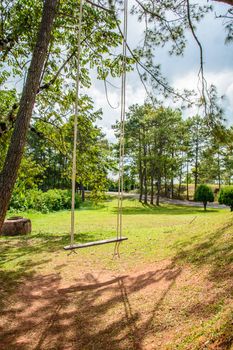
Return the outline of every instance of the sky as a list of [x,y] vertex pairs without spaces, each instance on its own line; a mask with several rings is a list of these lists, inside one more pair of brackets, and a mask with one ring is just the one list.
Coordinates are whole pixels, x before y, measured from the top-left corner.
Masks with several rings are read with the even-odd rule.
[[[215,18],[216,15],[225,14],[229,6],[219,3],[215,3],[213,12],[207,15],[197,26],[197,35],[202,44],[204,51],[204,69],[205,75],[208,85],[212,84],[216,85],[219,94],[225,96],[223,104],[229,125],[233,123],[233,44],[225,44],[226,33],[224,28],[222,19]],[[196,43],[190,33],[188,36],[188,43],[183,57],[169,56],[167,48],[157,49],[156,63],[161,63],[162,73],[167,79],[171,86],[179,90],[186,88],[197,90],[198,80],[198,73],[200,65],[199,56],[199,51]],[[102,128],[108,139],[114,142],[114,133],[111,127],[120,117],[120,110],[119,106],[120,102],[120,79],[109,79],[117,88],[112,87],[108,84],[108,96],[112,106],[119,108],[113,109],[108,105],[105,94],[103,82],[96,80],[94,72],[92,75],[92,88],[88,92],[94,100],[96,109],[102,108],[103,114],[103,119],[97,123]],[[127,74],[126,102],[126,109],[131,105],[136,103],[141,104],[145,101],[146,95],[145,90],[136,72]],[[127,41],[131,49],[136,48],[143,36],[144,25],[137,22],[137,18],[130,15],[128,22],[128,37]],[[193,109],[184,111],[184,117],[195,114],[197,111]],[[165,105],[174,107],[173,103],[167,101]],[[178,102],[177,107],[180,107]]]

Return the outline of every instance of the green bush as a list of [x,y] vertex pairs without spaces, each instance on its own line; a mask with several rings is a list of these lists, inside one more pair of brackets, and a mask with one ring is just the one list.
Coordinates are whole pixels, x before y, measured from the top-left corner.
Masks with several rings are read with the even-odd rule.
[[233,211],[233,186],[227,186],[229,187],[222,188],[220,191],[218,200],[219,202],[219,204],[224,204],[228,206],[230,206],[230,210]]
[[199,201],[203,202],[204,208],[204,210],[206,210],[207,202],[213,202],[214,200],[214,195],[212,190],[211,187],[208,186],[204,184],[202,184],[197,187],[197,188],[194,195],[194,201]]
[[[67,190],[61,190],[55,189],[45,192],[36,189],[32,189],[21,193],[17,192],[13,193],[10,205],[10,210],[16,210],[25,211],[31,209],[44,213],[61,210],[67,209],[71,209],[71,191]],[[76,208],[80,207],[80,197],[76,194]]]

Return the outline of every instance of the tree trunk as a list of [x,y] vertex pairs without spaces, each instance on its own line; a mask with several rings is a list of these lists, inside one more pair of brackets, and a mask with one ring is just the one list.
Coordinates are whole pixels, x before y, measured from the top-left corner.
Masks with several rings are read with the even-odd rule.
[[221,188],[221,170],[220,157],[220,153],[218,150],[218,161],[217,159],[218,167],[218,181],[219,191]]
[[[195,187],[195,192],[197,188],[198,178],[198,170],[199,154],[199,138],[197,135],[197,137],[196,141],[195,154],[195,171],[194,175],[195,181],[194,179]],[[198,135],[198,132],[197,130],[197,134]]]
[[150,204],[153,205],[154,203],[154,166],[152,163],[151,167],[152,165],[151,174],[151,193]]
[[156,205],[159,206],[160,202],[160,198],[161,186],[161,180],[160,169],[158,173],[157,189]]
[[145,160],[145,164],[144,167],[145,165],[144,174],[144,203],[147,204],[148,202],[148,196],[147,181],[147,171],[146,166],[146,162]]
[[187,159],[186,168],[186,185],[187,189],[186,192],[187,190],[186,199],[189,200],[189,164]]
[[141,147],[142,147],[141,142],[142,144],[141,139],[141,132],[139,128],[139,192],[140,190],[139,198],[139,202],[142,202],[143,190],[143,168],[142,164]]
[[35,47],[33,53],[31,63],[28,72],[26,83],[24,87],[16,120],[8,151],[0,178],[0,231],[3,224],[17,176],[24,150],[28,130],[36,97],[39,87],[40,80],[46,57],[49,43],[51,38],[51,34],[58,4],[58,0],[45,0],[44,4],[42,17]]
[[80,186],[81,194],[81,199],[83,203],[85,200],[85,190],[83,185],[81,182]]
[[147,204],[148,202],[148,197],[147,180],[147,147],[146,142],[145,127],[143,127],[143,158],[144,176],[144,203]]
[[164,164],[164,191],[165,197],[168,197],[168,192],[167,177],[167,171],[166,164]]
[[178,193],[178,197],[180,200],[181,196],[181,192],[182,180],[182,173],[181,171],[179,175],[179,180]]
[[172,175],[171,182],[171,191],[170,198],[174,198],[174,179]]
[[140,190],[139,198],[139,202],[142,202],[143,193],[143,189],[144,175],[142,168],[142,167],[141,165],[140,172],[140,182],[139,187],[140,185],[139,192]]
[[204,206],[204,211],[206,211],[207,203],[208,202],[203,202]]
[[156,204],[158,207],[160,203],[161,185],[162,171],[163,167],[162,162],[162,151],[163,145],[161,144],[160,143],[158,149],[159,149],[157,161],[157,191]]
[[172,170],[171,179],[171,197],[173,200],[174,196],[174,169],[173,162],[174,156],[174,152],[172,149],[172,155],[171,153],[172,157],[172,161],[171,172]]

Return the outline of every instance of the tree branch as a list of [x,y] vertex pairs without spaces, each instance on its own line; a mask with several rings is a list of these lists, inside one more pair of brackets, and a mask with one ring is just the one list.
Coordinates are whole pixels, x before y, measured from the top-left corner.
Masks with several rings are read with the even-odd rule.
[[190,5],[189,0],[186,0],[187,8],[187,14],[188,22],[192,35],[198,46],[200,51],[200,69],[198,75],[201,75],[202,93],[202,97],[204,102],[205,112],[207,112],[207,108],[206,104],[207,104],[205,96],[206,88],[206,81],[204,75],[204,70],[203,53],[203,49],[201,43],[198,38],[196,34],[192,23],[190,11]]

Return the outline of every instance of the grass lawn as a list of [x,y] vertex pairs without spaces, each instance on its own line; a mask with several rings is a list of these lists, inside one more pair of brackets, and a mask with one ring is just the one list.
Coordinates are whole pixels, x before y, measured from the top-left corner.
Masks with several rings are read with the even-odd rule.
[[[210,209],[205,213],[202,208],[166,205],[159,207],[144,206],[133,199],[125,199],[124,204],[124,235],[129,239],[120,245],[121,259],[112,259],[114,245],[106,245],[78,250],[70,254],[63,250],[63,246],[69,244],[70,213],[66,211],[46,214],[34,213],[22,213],[32,219],[33,231],[29,237],[0,238],[0,345],[1,349],[76,349],[80,350],[161,349],[233,349],[233,303],[232,299],[233,275],[233,256],[232,213],[227,210]],[[95,206],[87,204],[77,212],[76,223],[77,227],[76,242],[84,242],[115,237],[117,200],[112,199]]]

